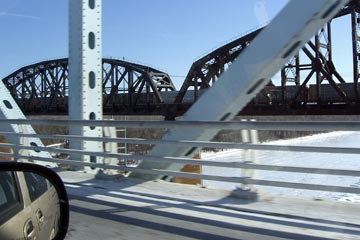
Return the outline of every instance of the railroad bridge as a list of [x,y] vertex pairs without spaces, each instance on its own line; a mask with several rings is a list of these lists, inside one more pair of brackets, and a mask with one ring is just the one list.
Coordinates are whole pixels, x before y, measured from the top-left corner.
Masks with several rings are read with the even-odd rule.
[[[281,80],[280,84],[269,83],[239,114],[257,115],[278,114],[286,115],[299,114],[360,114],[360,96],[359,89],[360,61],[360,2],[353,0],[347,5],[310,40],[281,70]],[[224,45],[200,58],[193,63],[180,89],[176,89],[169,75],[155,68],[116,59],[103,59],[103,110],[106,115],[126,115],[130,114],[149,115],[164,115],[168,120],[181,115],[198,99],[200,95],[214,84],[220,75],[252,41],[262,29],[260,28]],[[10,74],[2,80],[25,114],[56,114],[67,115],[68,97],[68,58],[63,58],[36,63],[22,68]],[[338,72],[333,60],[332,47],[332,21],[345,16],[351,16],[352,55],[347,57],[352,58],[353,66],[353,79],[346,79]]]

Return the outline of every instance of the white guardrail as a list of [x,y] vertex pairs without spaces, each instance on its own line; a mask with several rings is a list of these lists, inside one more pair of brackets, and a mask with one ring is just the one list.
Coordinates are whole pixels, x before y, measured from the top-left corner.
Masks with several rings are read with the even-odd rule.
[[[76,159],[66,158],[68,159],[22,155],[23,150],[31,150],[37,152],[45,151],[50,153],[63,154],[71,156],[82,155],[96,156],[106,159],[115,159],[174,163],[181,164],[191,164],[207,166],[272,171],[343,176],[360,177],[360,170],[317,168],[269,165],[259,164],[252,162],[240,162],[236,161],[226,162],[219,162],[205,159],[197,160],[183,157],[163,156],[155,156],[136,154],[85,151],[76,149],[63,149],[56,145],[43,147],[30,143],[30,146],[7,143],[0,143],[0,149],[11,148],[13,153],[0,151],[0,156],[17,160],[40,161],[101,169],[108,169],[158,175],[229,182],[247,185],[257,185],[336,192],[360,194],[360,187],[350,187],[310,184],[256,179],[247,177],[232,177],[173,171],[162,169],[145,169],[133,166],[119,165],[105,163],[83,162]],[[88,126],[126,128],[159,128],[163,129],[175,127],[186,128],[226,129],[241,130],[281,130],[304,131],[360,131],[360,122],[353,122],[349,121],[339,122],[265,122],[242,121],[238,122],[232,121],[228,122],[162,121],[125,121],[103,120],[99,121],[73,120],[37,120],[15,119],[1,119],[0,123],[9,123],[17,125],[25,124],[47,126]],[[0,132],[1,137],[34,138],[58,140],[63,142],[75,140],[98,141],[105,143],[145,144],[150,145],[165,144],[197,148],[236,149],[265,151],[280,151],[326,153],[360,154],[360,148],[344,148],[300,146],[295,146],[243,143],[188,141],[184,140],[172,140],[129,138],[101,137],[88,137],[68,135],[35,134]]]

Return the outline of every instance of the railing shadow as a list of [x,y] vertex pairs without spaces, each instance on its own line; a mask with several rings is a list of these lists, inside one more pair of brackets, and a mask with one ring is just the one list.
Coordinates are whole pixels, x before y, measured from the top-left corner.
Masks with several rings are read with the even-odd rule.
[[[115,187],[99,186],[97,180],[91,180],[80,183],[70,183],[70,184],[79,186],[74,188],[68,187],[70,200],[74,200],[98,205],[107,210],[98,210],[86,208],[86,204],[79,204],[71,205],[71,211],[102,218],[126,224],[134,225],[163,232],[174,234],[185,237],[190,237],[198,239],[241,239],[242,235],[254,234],[258,236],[269,236],[278,238],[297,239],[331,239],[324,237],[311,236],[297,232],[292,232],[287,229],[301,228],[310,231],[319,231],[325,236],[329,233],[340,233],[354,235],[360,235],[360,230],[360,225],[329,220],[308,218],[287,214],[279,214],[269,211],[256,211],[250,210],[245,206],[252,201],[236,199],[229,196],[224,198],[212,201],[200,201],[156,194],[131,191],[127,189],[133,185],[138,185],[138,181],[133,184],[129,181],[125,181]],[[121,213],[136,212],[136,216],[152,216],[156,219],[161,218],[161,222],[150,221],[136,217],[130,217]],[[230,207],[224,207],[225,202],[234,203],[235,200],[242,207],[234,209]],[[236,231],[239,235],[234,236],[224,237],[223,233],[230,232]],[[202,229],[213,229],[215,228],[221,231],[205,231]],[[249,222],[257,223],[253,225],[263,226],[265,227],[257,227],[249,225]],[[143,206],[134,206],[129,203],[139,203]],[[180,222],[183,224],[173,226],[173,222]],[[85,186],[87,191],[82,191]],[[223,222],[224,218],[229,220]]]

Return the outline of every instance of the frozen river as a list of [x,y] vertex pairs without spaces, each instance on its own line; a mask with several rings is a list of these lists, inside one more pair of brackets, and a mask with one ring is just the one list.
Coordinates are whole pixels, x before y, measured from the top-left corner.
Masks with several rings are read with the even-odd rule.
[[[305,153],[301,152],[270,151],[256,151],[256,163],[272,165],[323,168],[327,168],[353,170],[360,170],[360,155],[352,154]],[[256,179],[273,180],[280,181],[327,185],[360,187],[360,177],[337,176],[314,174],[308,174],[257,170],[254,174]],[[282,140],[270,142],[266,144],[279,145],[315,146],[332,147],[345,147],[358,148],[360,143],[360,132],[333,132],[288,140]],[[360,195],[341,193],[324,192],[260,186],[256,186],[256,188],[266,192],[271,195],[277,195],[288,196],[311,199],[327,199],[356,202],[360,202]],[[208,152],[202,153],[202,159],[213,159],[219,161],[244,161],[244,152],[241,150],[225,150],[215,153]],[[203,166],[203,174],[220,174],[224,176],[241,176],[241,169],[220,168]],[[228,189],[235,189],[240,185],[231,183],[208,181],[203,181],[204,186],[218,187]]]

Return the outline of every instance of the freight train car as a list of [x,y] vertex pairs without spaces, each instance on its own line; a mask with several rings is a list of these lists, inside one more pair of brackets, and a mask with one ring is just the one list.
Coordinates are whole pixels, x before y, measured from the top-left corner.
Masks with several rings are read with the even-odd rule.
[[289,103],[298,104],[315,103],[320,102],[326,104],[340,103],[351,102],[357,102],[356,93],[353,83],[339,83],[337,85],[345,95],[345,99],[338,93],[332,85],[328,84],[321,84],[319,91],[320,95],[318,97],[317,89],[317,85],[311,85],[306,87],[301,90],[296,98],[295,97],[301,86],[294,85],[290,86],[286,86],[284,93],[281,86],[267,86],[257,95],[252,103],[253,105],[282,104]]

